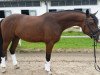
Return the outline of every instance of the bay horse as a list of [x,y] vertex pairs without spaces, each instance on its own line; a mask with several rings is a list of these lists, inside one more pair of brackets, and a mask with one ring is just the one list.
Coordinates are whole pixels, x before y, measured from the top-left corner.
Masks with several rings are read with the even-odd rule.
[[0,26],[0,50],[1,64],[2,72],[6,72],[6,63],[5,58],[7,54],[7,49],[9,44],[11,43],[11,45],[9,49],[13,61],[13,65],[14,65],[16,69],[20,67],[18,66],[15,53],[15,50],[18,44],[20,38],[26,41],[33,42],[44,42],[46,46],[46,55],[45,70],[48,72],[52,71],[51,70],[50,61],[52,49],[55,43],[60,40],[61,35],[64,30],[70,27],[75,26],[80,26],[85,34],[86,34],[97,41],[99,41],[99,36],[100,32],[98,26],[98,20],[95,14],[91,14],[88,9],[86,12],[86,13],[79,11],[72,10],[68,10],[66,11],[52,12],[48,12],[42,15],[38,16],[32,16],[20,14],[13,14],[7,17],[1,21]]

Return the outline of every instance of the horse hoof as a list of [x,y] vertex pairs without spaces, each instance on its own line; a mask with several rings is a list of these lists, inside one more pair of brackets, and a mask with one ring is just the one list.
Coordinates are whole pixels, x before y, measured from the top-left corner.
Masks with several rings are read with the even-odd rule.
[[48,75],[52,75],[52,72],[50,71],[49,70]]
[[20,67],[18,65],[14,65],[14,69],[19,69]]
[[47,75],[52,75],[52,72],[50,71],[46,71]]
[[5,73],[6,72],[6,68],[4,67],[2,67],[1,70],[2,73]]

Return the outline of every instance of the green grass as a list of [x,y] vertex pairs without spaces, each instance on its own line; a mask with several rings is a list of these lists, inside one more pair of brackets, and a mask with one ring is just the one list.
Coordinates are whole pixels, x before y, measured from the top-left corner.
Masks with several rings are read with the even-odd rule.
[[66,32],[63,32],[62,35],[65,36],[84,36],[86,35],[82,32],[79,32],[70,31]]
[[[93,40],[89,38],[61,38],[60,41],[55,44],[53,49],[56,50],[60,51],[58,50],[62,51],[65,50],[63,51],[71,50],[76,51],[77,50],[88,49],[92,49],[93,48],[92,44],[93,46]],[[19,47],[18,45],[18,50],[25,51],[44,51],[45,49],[45,44],[43,43],[38,42],[40,43],[33,43],[27,42],[22,40],[22,45]],[[71,36],[72,35],[76,36],[79,35],[77,36],[81,35],[79,36],[85,35],[81,32],[63,32],[62,36],[63,35],[66,35]],[[98,48],[100,48],[100,45],[98,45]]]
[[55,46],[55,48],[60,48],[58,47],[63,48],[91,48],[92,40],[88,38],[62,38]]
[[[61,38],[61,40],[55,44],[53,49],[56,50],[61,50],[59,51],[64,50],[64,51],[72,49],[72,50],[76,49],[74,50],[80,49],[78,50],[83,49],[92,49],[93,48],[92,44],[93,46],[93,41],[89,38]],[[27,50],[30,51],[39,51],[37,50],[42,51],[46,50],[45,49],[45,44],[43,43],[31,43],[24,41],[22,41],[22,46],[18,48],[20,48],[20,50],[24,51],[22,50],[27,51]],[[99,47],[100,49],[100,46],[98,46]]]
[[[64,48],[91,48],[92,42],[93,41],[89,38],[61,38],[59,42],[56,43],[54,47],[55,49]],[[24,41],[22,41],[22,46],[19,48],[36,48],[34,49],[41,48],[41,49],[45,48],[45,44],[43,43],[32,43]]]

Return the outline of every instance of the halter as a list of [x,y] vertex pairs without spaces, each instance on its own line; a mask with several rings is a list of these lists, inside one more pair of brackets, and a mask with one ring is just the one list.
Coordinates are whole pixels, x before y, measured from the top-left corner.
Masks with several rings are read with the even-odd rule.
[[[96,34],[100,31],[98,28],[96,31],[92,31],[94,30],[89,26],[91,26],[87,20],[88,19],[85,20],[87,27],[88,25],[88,27],[90,31],[91,32],[90,37],[94,39],[94,44],[93,42],[94,50],[94,66],[97,71],[100,72],[100,68],[97,63],[96,56],[96,50],[97,42],[96,41],[98,38]],[[94,19],[89,19],[92,20]]]
[[[100,30],[98,29],[97,29],[94,31],[91,27],[91,23],[88,22],[88,19],[85,19],[85,22],[89,29],[91,33],[90,32],[90,37],[96,40],[98,39],[97,35],[96,35]],[[92,20],[94,19],[89,19]]]

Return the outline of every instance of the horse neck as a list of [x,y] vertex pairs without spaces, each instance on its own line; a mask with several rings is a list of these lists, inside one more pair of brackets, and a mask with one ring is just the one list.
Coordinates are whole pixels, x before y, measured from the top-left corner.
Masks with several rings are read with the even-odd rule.
[[70,27],[74,26],[78,26],[83,27],[82,25],[84,24],[82,24],[84,21],[85,16],[86,17],[84,13],[78,12],[80,13],[77,12],[73,12],[75,13],[68,13],[58,14],[60,15],[56,16],[56,20],[57,18],[58,22],[62,29],[62,31]]

